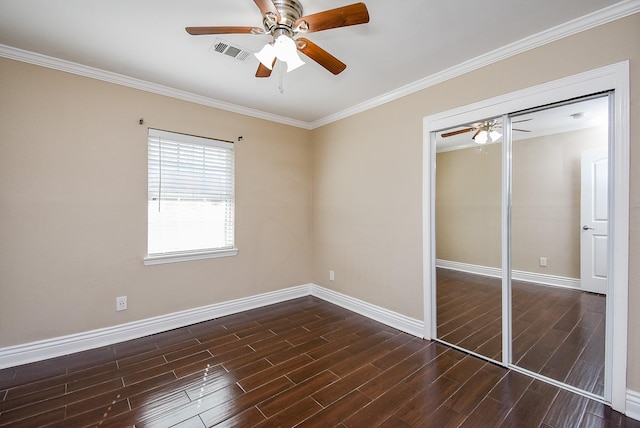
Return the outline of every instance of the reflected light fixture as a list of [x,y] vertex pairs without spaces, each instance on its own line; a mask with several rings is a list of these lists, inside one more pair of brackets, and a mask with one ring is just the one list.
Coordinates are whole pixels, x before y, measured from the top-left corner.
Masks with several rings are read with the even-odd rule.
[[472,138],[477,144],[483,144],[495,142],[503,135],[494,129],[495,121],[490,122],[483,122],[476,132]]
[[267,69],[272,70],[275,59],[285,62],[287,65],[287,73],[305,64],[300,57],[298,53],[296,43],[292,38],[285,34],[280,34],[275,38],[273,42],[265,45],[260,52],[253,54]]

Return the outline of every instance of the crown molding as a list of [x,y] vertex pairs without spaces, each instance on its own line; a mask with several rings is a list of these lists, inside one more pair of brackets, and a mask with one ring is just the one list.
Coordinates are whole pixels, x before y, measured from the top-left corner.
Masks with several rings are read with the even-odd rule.
[[327,116],[311,123],[311,130],[379,106],[481,68],[516,55],[575,34],[631,15],[640,12],[640,0],[626,0],[600,10],[520,40],[434,74],[369,100],[336,113]]
[[640,12],[640,0],[626,0],[608,7],[536,34],[416,81],[384,94],[312,122],[306,122],[230,103],[131,77],[36,53],[0,44],[0,57],[16,60],[99,80],[149,92],[252,117],[305,129],[311,130],[368,110],[502,60],[566,37],[625,17]]
[[269,121],[306,129],[310,129],[310,123],[230,103],[188,92],[143,80],[112,72],[24,50],[0,44],[0,57],[11,59],[69,73],[136,89],[223,110]]

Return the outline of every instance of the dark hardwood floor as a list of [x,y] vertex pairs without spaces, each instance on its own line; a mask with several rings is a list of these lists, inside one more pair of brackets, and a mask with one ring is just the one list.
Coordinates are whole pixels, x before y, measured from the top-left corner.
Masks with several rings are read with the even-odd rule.
[[306,297],[131,341],[36,363],[0,370],[0,426],[23,427],[183,427],[401,427],[640,427],[640,423],[627,418],[604,405],[484,361],[443,345],[414,337],[313,297]]
[[[605,325],[605,296],[572,289],[554,287],[519,281],[512,281],[513,362],[520,367],[581,389],[599,396],[604,395]],[[448,269],[437,269],[438,295],[438,337],[447,342],[496,360],[501,361],[501,280]]]

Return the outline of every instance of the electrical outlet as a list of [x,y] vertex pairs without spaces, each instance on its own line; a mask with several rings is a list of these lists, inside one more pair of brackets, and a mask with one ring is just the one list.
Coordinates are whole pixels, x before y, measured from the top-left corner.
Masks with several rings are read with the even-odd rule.
[[330,281],[334,281],[335,279],[335,275],[334,271],[330,270],[329,273],[329,279]]
[[116,311],[122,311],[127,309],[127,296],[121,296],[116,298]]
[[547,258],[545,257],[540,257],[539,260],[539,266],[544,267],[548,266],[547,265]]

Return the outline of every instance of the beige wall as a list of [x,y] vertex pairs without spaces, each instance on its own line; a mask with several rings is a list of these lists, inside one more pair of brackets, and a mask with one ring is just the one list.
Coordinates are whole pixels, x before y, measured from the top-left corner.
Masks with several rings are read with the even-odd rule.
[[[0,347],[105,327],[308,283],[311,279],[310,248],[311,167],[309,131],[265,121],[10,60],[0,59]],[[146,245],[147,126],[234,141],[242,134],[243,140],[236,144],[236,241],[238,256],[144,267]],[[115,312],[115,297],[127,294],[129,310]],[[137,124],[144,117],[144,126]]]
[[[417,319],[423,319],[422,258],[422,123],[423,117],[507,93],[625,60],[630,60],[631,90],[630,254],[629,303],[632,309],[640,304],[640,226],[640,13],[526,52],[378,107],[312,131],[314,176],[313,235],[313,279],[316,283]],[[629,324],[629,388],[640,391],[640,312],[631,310]],[[335,269],[335,282],[328,281],[328,272]]]
[[469,148],[439,153],[436,158],[436,258],[444,260],[481,266],[501,268],[502,247],[502,236],[501,206],[502,200],[502,160],[501,144],[490,144],[479,149]]
[[[631,63],[630,307],[638,307],[640,299],[640,225],[640,13],[627,18],[551,43],[310,132],[4,59],[0,63],[0,347],[109,326],[278,289],[311,281],[419,320],[423,315],[422,252],[422,117],[627,59]],[[242,134],[245,139],[237,145],[237,257],[146,267],[142,265],[146,242],[146,128],[136,123],[141,116],[152,127],[231,140]],[[631,310],[629,326],[629,387],[640,391],[640,313]],[[115,313],[115,296],[129,295],[129,311]],[[335,282],[328,281],[328,270],[336,271]]]
[[[607,126],[594,128],[514,141],[512,153],[512,265],[514,270],[580,279],[580,177],[581,151],[596,147],[607,147]],[[436,187],[436,258],[489,267],[501,268],[501,218],[502,156],[500,143],[478,148],[470,148],[437,154]],[[539,266],[539,257],[546,257],[549,263],[546,267]]]
[[[580,241],[581,157],[582,151],[599,147],[607,147],[607,126],[579,131],[562,133],[534,139],[526,139],[515,142],[513,146],[512,166],[513,170],[512,211],[512,267],[516,270],[580,279]],[[539,267],[539,257],[547,257],[548,263],[546,267]]]
[[[314,155],[313,203],[314,282],[348,295],[418,319],[422,319],[421,188],[421,138],[406,138],[407,134],[415,136],[421,132],[421,119],[401,108],[388,105],[313,131]],[[335,282],[328,282],[330,269],[335,272]]]

